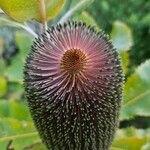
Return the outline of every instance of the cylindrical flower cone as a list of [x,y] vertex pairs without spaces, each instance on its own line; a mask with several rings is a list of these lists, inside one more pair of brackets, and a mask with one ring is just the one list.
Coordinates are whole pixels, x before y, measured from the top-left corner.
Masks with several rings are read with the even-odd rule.
[[25,69],[24,73],[25,77],[24,81],[26,93],[31,114],[41,137],[48,149],[59,150],[108,150],[114,137],[115,132],[118,126],[118,120],[120,107],[122,96],[123,73],[119,56],[109,39],[103,32],[97,32],[93,27],[89,26],[87,27],[85,23],[73,21],[57,25],[56,27],[52,27],[34,42],[32,49],[26,61]]

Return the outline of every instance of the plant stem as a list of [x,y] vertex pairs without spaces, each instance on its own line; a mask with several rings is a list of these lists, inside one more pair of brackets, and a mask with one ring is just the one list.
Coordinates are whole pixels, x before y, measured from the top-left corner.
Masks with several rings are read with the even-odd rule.
[[30,137],[35,136],[39,135],[38,134],[37,132],[34,132],[30,133],[22,134],[11,136],[0,138],[0,142],[4,142],[5,141],[18,139]]
[[20,28],[21,28],[25,30],[31,35],[32,35],[32,37],[36,38],[39,36],[34,32],[35,31],[31,29],[26,23],[24,24],[18,23],[20,22],[16,22],[12,20],[11,20],[7,17],[1,17],[0,19],[0,23],[1,25],[5,25],[13,27],[17,28],[15,27]]
[[20,28],[21,27],[24,29],[34,37],[37,38],[39,36],[26,24],[24,25],[20,24]]
[[46,0],[39,0],[40,6],[41,19],[43,26],[43,31],[46,31],[47,27],[46,14],[45,1]]
[[1,9],[0,8],[0,13],[3,14],[4,14],[3,10]]

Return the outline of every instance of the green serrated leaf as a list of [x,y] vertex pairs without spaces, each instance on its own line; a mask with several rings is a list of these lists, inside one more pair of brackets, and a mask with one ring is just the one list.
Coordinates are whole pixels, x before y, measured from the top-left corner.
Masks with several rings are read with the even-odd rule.
[[[7,15],[20,22],[22,22],[26,21],[30,19],[35,19],[39,21],[41,21],[40,6],[39,0],[0,0],[0,7]],[[64,6],[65,0],[45,0],[46,10],[46,16],[47,20],[50,19],[56,15],[61,9]]]
[[129,50],[133,43],[132,34],[130,28],[125,24],[119,21],[115,21],[117,22],[114,22],[111,35],[113,43],[116,49],[118,49],[119,52],[123,52],[124,51]]
[[0,146],[1,150],[5,150],[7,145],[8,145],[8,142],[12,141],[11,147],[16,150],[20,150],[29,145],[38,141],[40,141],[39,137],[34,126],[32,122],[29,122],[19,121],[15,119],[9,118],[0,118]]
[[125,85],[124,94],[124,98],[123,105],[121,113],[121,119],[127,119],[133,117],[137,115],[148,116],[150,116],[150,79],[149,77],[150,73],[150,60],[147,60],[144,64],[140,65],[135,72],[135,73],[128,78],[126,83]]

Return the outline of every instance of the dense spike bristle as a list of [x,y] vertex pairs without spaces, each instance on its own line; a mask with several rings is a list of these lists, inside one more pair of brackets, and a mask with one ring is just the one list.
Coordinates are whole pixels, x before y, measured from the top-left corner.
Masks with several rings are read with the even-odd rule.
[[32,49],[26,61],[25,69],[24,73],[25,77],[24,81],[27,98],[33,119],[43,141],[46,145],[48,149],[61,150],[108,150],[113,139],[115,131],[118,125],[118,119],[122,94],[123,74],[120,61],[118,54],[111,43],[108,37],[102,32],[98,32],[91,26],[87,27],[83,22],[70,22],[72,21],[52,27],[45,33],[41,37],[36,40],[32,47]]

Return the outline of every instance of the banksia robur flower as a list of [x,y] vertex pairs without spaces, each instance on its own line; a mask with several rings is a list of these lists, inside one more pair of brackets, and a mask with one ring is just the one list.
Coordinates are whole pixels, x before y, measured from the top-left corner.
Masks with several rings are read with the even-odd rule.
[[41,137],[48,149],[59,150],[108,150],[113,139],[118,123],[118,119],[122,94],[123,74],[120,61],[118,54],[112,45],[108,37],[102,32],[97,32],[93,27],[89,26],[87,27],[85,23],[79,22],[68,22],[63,24],[64,25],[59,24],[55,27],[52,27],[34,42],[32,49],[26,61],[25,70],[24,72],[25,76],[24,82],[29,106],[33,119]]

